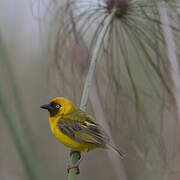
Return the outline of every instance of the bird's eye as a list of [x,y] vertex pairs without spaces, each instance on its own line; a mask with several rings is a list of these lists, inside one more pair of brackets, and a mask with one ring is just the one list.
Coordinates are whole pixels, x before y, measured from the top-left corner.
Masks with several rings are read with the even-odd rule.
[[57,103],[56,108],[59,109],[60,107],[59,103],[58,105]]

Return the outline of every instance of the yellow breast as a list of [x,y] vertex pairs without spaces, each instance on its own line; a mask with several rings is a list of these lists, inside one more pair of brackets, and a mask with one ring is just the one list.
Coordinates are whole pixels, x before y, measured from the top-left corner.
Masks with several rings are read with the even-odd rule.
[[51,129],[52,132],[55,136],[61,143],[75,151],[85,152],[89,151],[89,150],[94,148],[94,145],[86,143],[87,144],[82,144],[72,139],[60,131],[60,130],[57,125],[57,123],[59,119],[59,118],[54,117],[50,117],[49,120],[50,125]]

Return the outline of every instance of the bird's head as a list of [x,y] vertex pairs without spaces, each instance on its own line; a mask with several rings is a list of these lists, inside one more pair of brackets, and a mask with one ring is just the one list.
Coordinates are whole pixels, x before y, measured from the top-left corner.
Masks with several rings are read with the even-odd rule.
[[51,117],[54,116],[59,116],[68,114],[72,112],[75,108],[75,106],[67,99],[63,97],[57,97],[55,98],[51,101],[49,102],[51,103],[43,105],[39,108],[46,109],[49,111]]

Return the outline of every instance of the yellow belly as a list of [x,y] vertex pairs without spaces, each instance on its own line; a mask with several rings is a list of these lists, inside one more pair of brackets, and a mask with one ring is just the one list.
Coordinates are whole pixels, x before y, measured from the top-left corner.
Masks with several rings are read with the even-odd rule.
[[66,135],[60,131],[60,130],[57,126],[57,120],[53,119],[54,120],[50,119],[49,119],[51,130],[52,132],[55,136],[61,143],[75,151],[86,152],[90,150],[95,148],[95,146],[91,144],[82,144],[78,142],[77,142]]

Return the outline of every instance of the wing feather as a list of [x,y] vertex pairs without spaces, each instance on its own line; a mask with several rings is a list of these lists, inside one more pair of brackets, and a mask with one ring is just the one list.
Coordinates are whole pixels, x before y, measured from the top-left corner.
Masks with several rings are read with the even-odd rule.
[[61,132],[65,134],[74,140],[82,144],[87,143],[96,144],[94,145],[103,146],[107,146],[105,145],[109,142],[109,138],[108,136],[105,132],[100,126],[100,125],[95,122],[93,117],[90,116],[84,112],[80,110],[77,110],[72,113],[71,114],[62,116],[58,122],[58,127],[61,131]]

